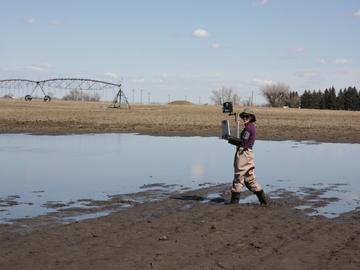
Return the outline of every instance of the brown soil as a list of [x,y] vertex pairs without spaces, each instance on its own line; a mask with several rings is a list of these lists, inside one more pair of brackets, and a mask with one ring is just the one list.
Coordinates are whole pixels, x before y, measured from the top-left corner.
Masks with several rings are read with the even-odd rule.
[[67,224],[44,223],[44,219],[40,219],[36,226],[31,222],[24,222],[17,225],[0,225],[0,269],[124,269],[317,269],[360,269],[360,232],[358,212],[332,220],[317,216],[310,217],[292,207],[304,202],[293,194],[284,192],[281,199],[273,200],[269,206],[261,207],[256,204],[226,205],[220,200],[204,203],[203,198],[208,190],[204,189],[179,195],[157,202],[136,204],[131,208],[116,211],[111,215],[95,219]]
[[[205,136],[219,136],[220,130],[220,121],[224,119],[230,119],[234,128],[233,117],[223,114],[220,106],[192,105],[136,105],[128,109],[119,109],[109,108],[110,103],[90,102],[52,101],[48,103],[38,100],[27,102],[19,100],[0,99],[0,133],[64,134],[75,133],[113,133],[126,132],[156,135]],[[257,119],[258,139],[271,140],[313,140],[323,142],[337,142],[360,143],[360,112],[317,110],[270,108],[256,107]],[[244,108],[234,108],[238,112]]]
[[[302,210],[293,209],[298,205],[306,204],[305,199],[285,191],[267,207],[261,207],[255,204],[224,205],[223,200],[213,200],[204,204],[204,194],[210,190],[202,189],[155,202],[135,203],[133,199],[119,196],[106,201],[84,201],[87,205],[113,211],[111,215],[94,219],[63,224],[51,215],[0,225],[0,270],[33,269],[271,269],[360,269],[360,218],[358,210],[333,220],[318,216],[306,216]],[[165,106],[135,106],[131,109],[112,109],[103,103],[85,103],[54,101],[47,103],[39,101],[0,100],[0,133],[66,134],[71,133],[129,132],[162,135],[188,135],[219,136],[219,121],[227,118],[218,106],[177,105]],[[258,138],[281,140],[289,139],[360,143],[360,112],[255,108],[258,118]],[[61,216],[90,210],[75,208],[57,212]],[[61,208],[67,205],[60,202],[53,202],[43,207]],[[17,198],[9,197],[0,202],[5,205],[11,205]],[[221,187],[218,191],[228,200],[228,187]],[[307,199],[312,201],[322,195],[312,191]],[[319,200],[318,207],[326,204],[326,200]],[[131,208],[120,208],[126,204]]]

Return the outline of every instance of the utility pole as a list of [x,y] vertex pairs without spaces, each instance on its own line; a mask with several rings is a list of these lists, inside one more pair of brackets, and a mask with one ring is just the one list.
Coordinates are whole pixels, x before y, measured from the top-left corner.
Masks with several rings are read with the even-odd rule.
[[254,91],[252,90],[251,102],[251,106],[253,106],[253,96],[254,92],[253,94]]
[[140,92],[141,92],[140,95],[140,104],[144,103],[142,101],[143,89],[141,89]]
[[172,102],[171,101],[171,96],[172,95],[168,94],[168,103]]
[[148,92],[148,104],[150,104],[150,98],[151,94],[152,93]]
[[199,96],[199,106],[201,103],[201,96]]
[[132,103],[135,104],[135,89],[132,89]]

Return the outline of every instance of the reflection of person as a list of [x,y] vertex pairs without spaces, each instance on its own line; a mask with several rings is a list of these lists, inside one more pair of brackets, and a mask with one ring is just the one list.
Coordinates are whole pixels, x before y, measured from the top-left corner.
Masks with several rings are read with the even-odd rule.
[[256,194],[259,200],[260,204],[264,205],[268,204],[263,190],[260,185],[256,180],[255,176],[255,172],[254,155],[252,149],[255,142],[256,132],[256,127],[254,123],[256,120],[255,112],[247,108],[239,114],[244,123],[244,128],[241,133],[239,138],[228,136],[226,138],[229,143],[237,146],[237,150],[235,154],[234,163],[234,178],[232,187],[231,192],[231,197],[230,204],[237,204],[240,199],[240,193],[243,187],[245,186],[251,191]]

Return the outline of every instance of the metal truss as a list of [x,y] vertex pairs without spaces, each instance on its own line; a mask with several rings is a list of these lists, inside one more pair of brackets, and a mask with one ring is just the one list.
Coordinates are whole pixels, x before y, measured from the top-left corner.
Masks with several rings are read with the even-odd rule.
[[126,106],[130,108],[129,103],[127,98],[121,89],[121,84],[116,84],[108,82],[98,80],[77,78],[55,78],[46,80],[38,81],[22,79],[10,79],[0,80],[0,88],[7,89],[31,89],[31,93],[24,96],[26,101],[31,101],[33,95],[38,88],[41,90],[44,96],[44,101],[51,101],[51,97],[47,94],[44,89],[51,88],[59,89],[76,90],[97,90],[118,89],[116,96],[114,98],[112,105],[114,107],[121,107],[122,104],[126,104]]

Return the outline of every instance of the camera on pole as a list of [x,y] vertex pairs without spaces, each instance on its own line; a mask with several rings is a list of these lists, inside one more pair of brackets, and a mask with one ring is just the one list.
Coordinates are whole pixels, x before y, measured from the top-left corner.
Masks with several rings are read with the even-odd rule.
[[223,113],[227,113],[232,114],[233,112],[233,106],[232,102],[224,102],[223,105]]
[[[224,101],[222,110],[224,114],[225,113],[229,114],[229,116],[234,116],[235,118],[237,130],[236,128],[236,137],[239,138],[240,136],[240,125],[239,123],[240,119],[240,114],[233,111],[233,106],[232,102],[225,102]],[[226,137],[230,136],[230,129],[229,120],[223,120],[221,124],[222,128],[222,133],[221,137],[224,138],[228,138]]]

